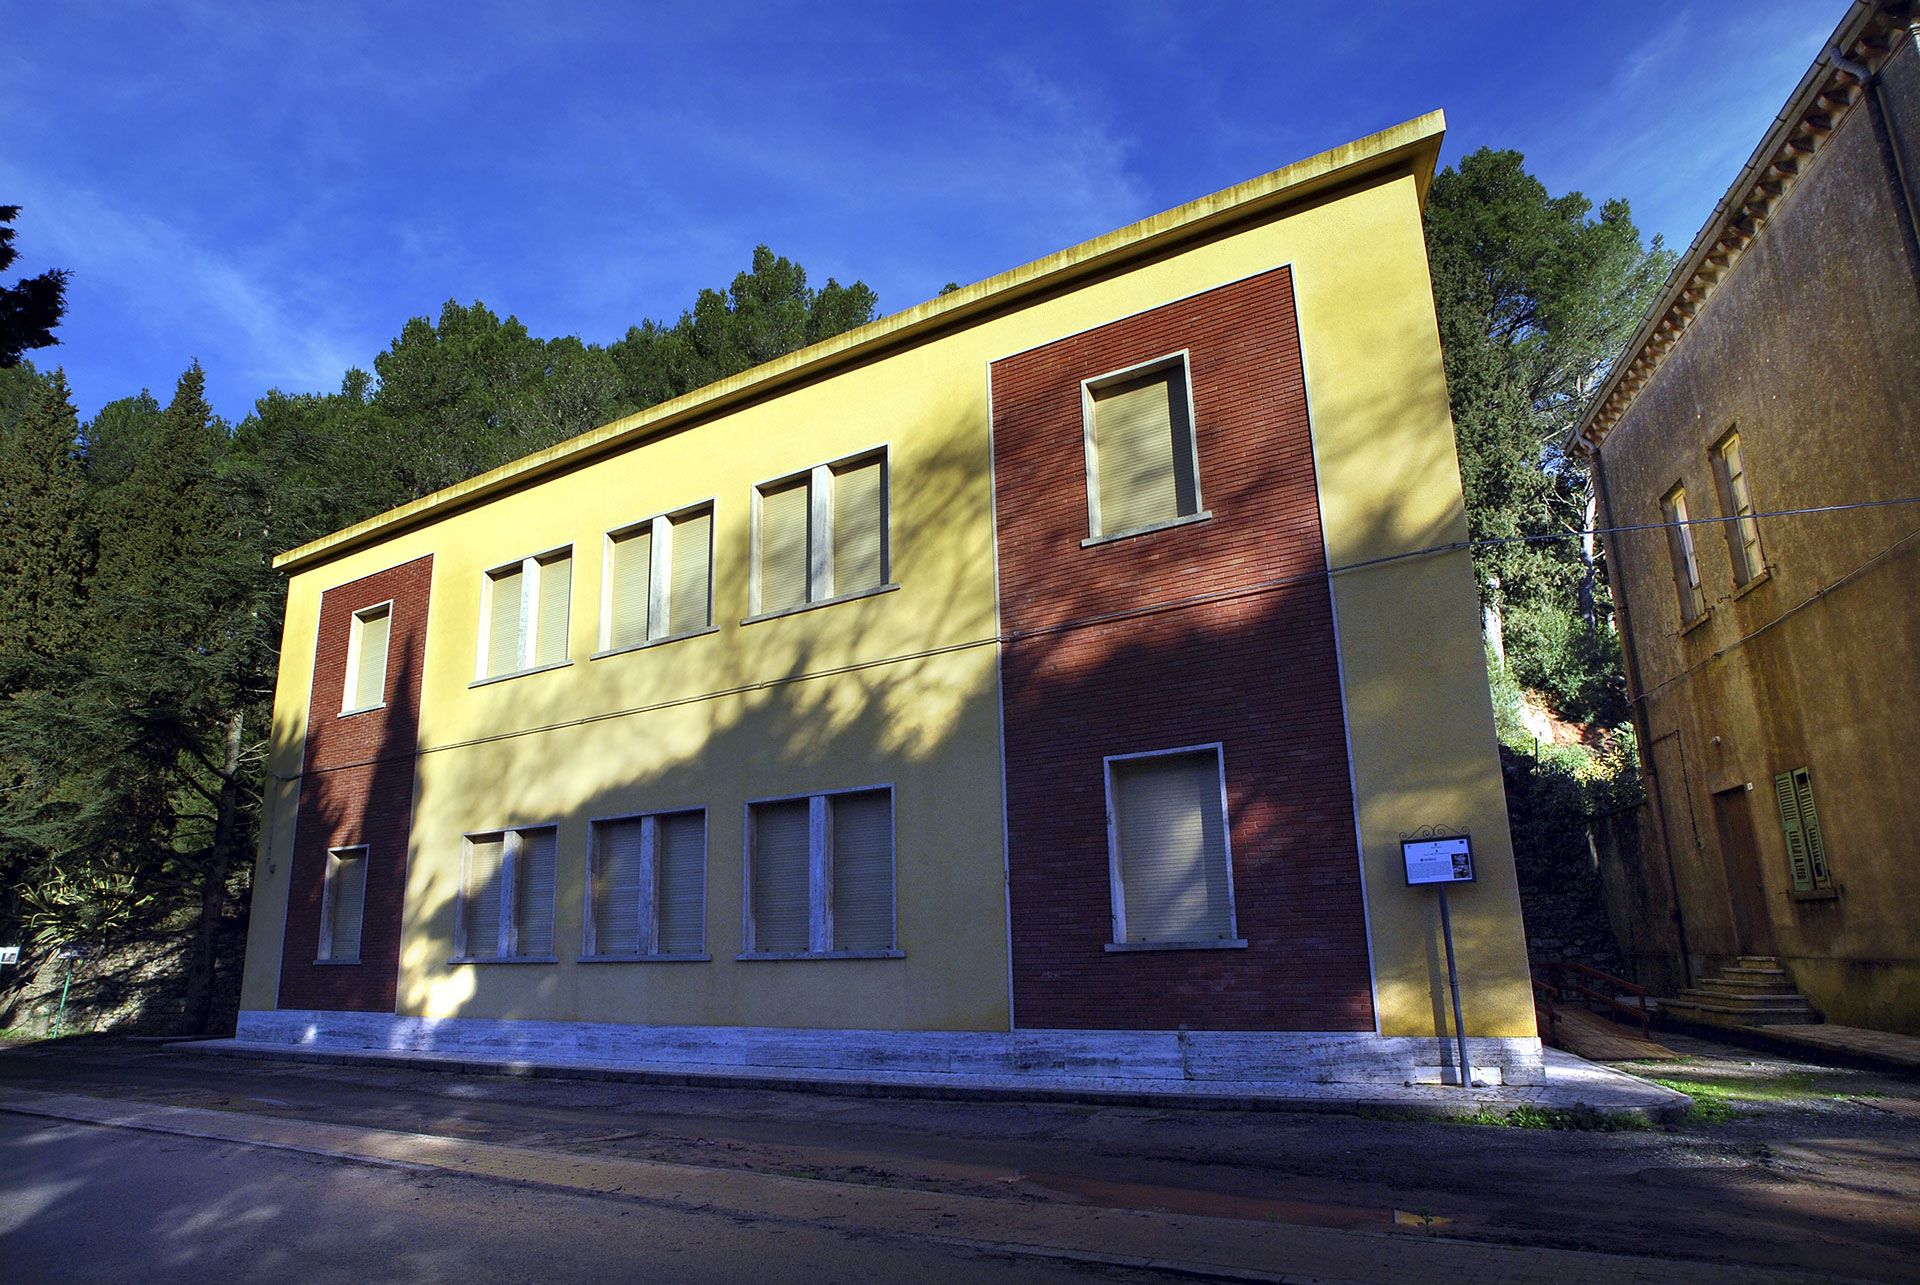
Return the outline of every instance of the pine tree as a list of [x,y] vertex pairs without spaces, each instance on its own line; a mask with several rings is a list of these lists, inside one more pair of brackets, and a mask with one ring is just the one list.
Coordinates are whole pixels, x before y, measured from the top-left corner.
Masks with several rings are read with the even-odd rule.
[[77,454],[78,422],[63,371],[57,370],[31,390],[20,418],[0,435],[0,694],[26,682],[35,663],[71,655],[84,635],[83,600],[91,563],[91,543],[86,523],[86,483]]

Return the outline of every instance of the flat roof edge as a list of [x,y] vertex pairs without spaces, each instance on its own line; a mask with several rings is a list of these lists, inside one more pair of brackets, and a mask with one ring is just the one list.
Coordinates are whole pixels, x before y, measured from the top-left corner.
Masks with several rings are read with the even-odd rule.
[[919,335],[982,319],[1020,298],[1102,270],[1114,263],[1185,241],[1202,239],[1219,226],[1298,202],[1335,184],[1412,165],[1422,204],[1426,198],[1445,128],[1444,114],[1438,109],[964,287],[575,436],[282,553],[272,559],[274,569],[292,572],[315,566],[452,511],[634,445],[676,427],[850,363],[865,354],[910,343]]

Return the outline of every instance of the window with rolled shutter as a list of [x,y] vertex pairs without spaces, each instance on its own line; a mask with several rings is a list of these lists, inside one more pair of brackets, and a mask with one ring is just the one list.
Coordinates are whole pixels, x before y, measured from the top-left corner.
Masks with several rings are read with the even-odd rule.
[[359,959],[363,922],[367,867],[367,850],[364,846],[332,850],[328,856],[323,895],[324,912],[318,959],[337,962],[355,962]]
[[1804,892],[1831,889],[1832,883],[1827,854],[1815,804],[1809,768],[1800,768],[1776,775],[1775,781],[1776,800],[1781,816],[1789,863],[1790,876],[1794,890]]
[[891,792],[886,790],[829,795],[832,949],[853,951],[888,950],[894,946],[894,885]]
[[383,704],[389,648],[391,609],[385,605],[354,614],[349,645],[349,670],[344,687],[344,712],[354,712],[376,708]]
[[1111,836],[1119,894],[1115,899],[1116,943],[1201,943],[1233,939],[1234,929],[1221,757],[1216,749],[1112,760],[1109,767]]
[[762,489],[759,496],[759,515],[756,613],[778,612],[810,601],[810,486],[805,478],[775,487]]
[[646,886],[646,818],[631,818],[595,824],[594,847],[595,867],[592,874],[592,892],[594,940],[591,953],[598,955],[639,954],[643,949],[643,897]]
[[657,932],[655,950],[661,954],[699,954],[705,950],[706,823],[703,812],[686,812],[656,817],[655,866]]
[[884,461],[878,457],[869,457],[858,462],[836,467],[833,472],[833,596],[841,596],[879,587],[886,582]]
[[1094,536],[1118,534],[1169,523],[1199,513],[1197,465],[1184,357],[1142,371],[1090,382],[1087,387],[1089,424],[1087,448],[1092,462],[1093,495],[1090,506]]
[[653,539],[651,524],[610,540],[607,603],[608,623],[604,648],[623,648],[643,642],[649,637]]
[[520,565],[492,573],[488,577],[488,630],[484,676],[491,677],[511,673],[524,667],[521,657],[524,586],[525,573]]
[[810,885],[810,807],[806,798],[752,805],[750,854],[752,934],[749,949],[756,952],[792,953],[809,951],[811,942]]
[[671,559],[667,631],[674,636],[706,629],[711,624],[711,589],[712,509],[704,509],[671,518]]
[[514,954],[521,957],[548,957],[553,955],[554,912],[555,906],[557,841],[555,829],[546,828],[515,832],[520,842],[513,854]]
[[501,910],[505,889],[505,835],[472,836],[468,841],[462,887],[462,939],[459,947],[462,957],[478,959],[498,957],[502,953],[501,930],[503,919]]
[[569,611],[571,596],[571,557],[567,553],[543,559],[539,562],[537,603],[534,620],[534,646],[531,664],[536,665],[552,664],[565,660],[569,653]]

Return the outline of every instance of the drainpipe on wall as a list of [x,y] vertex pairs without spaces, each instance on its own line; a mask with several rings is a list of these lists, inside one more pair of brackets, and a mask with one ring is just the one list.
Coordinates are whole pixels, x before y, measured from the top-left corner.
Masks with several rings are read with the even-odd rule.
[[[1827,52],[1827,61],[1836,69],[1856,79],[1862,86],[1877,145],[1893,191],[1896,214],[1916,288],[1920,291],[1920,235],[1915,231],[1920,219],[1920,202],[1916,201],[1912,180],[1901,157],[1897,127],[1885,104],[1880,74],[1848,57],[1835,47]],[[1912,41],[1920,31],[1920,24],[1908,24],[1907,35]]]

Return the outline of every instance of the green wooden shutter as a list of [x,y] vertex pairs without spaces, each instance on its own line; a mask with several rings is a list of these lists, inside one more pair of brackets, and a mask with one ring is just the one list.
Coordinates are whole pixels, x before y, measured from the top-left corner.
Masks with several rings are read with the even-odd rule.
[[1793,772],[1778,774],[1775,779],[1775,789],[1785,837],[1793,886],[1796,891],[1809,891],[1814,887],[1801,808]]
[[1831,886],[1830,874],[1810,779],[1810,769],[1802,768],[1791,773],[1803,833],[1811,883],[1814,888],[1825,888]]

